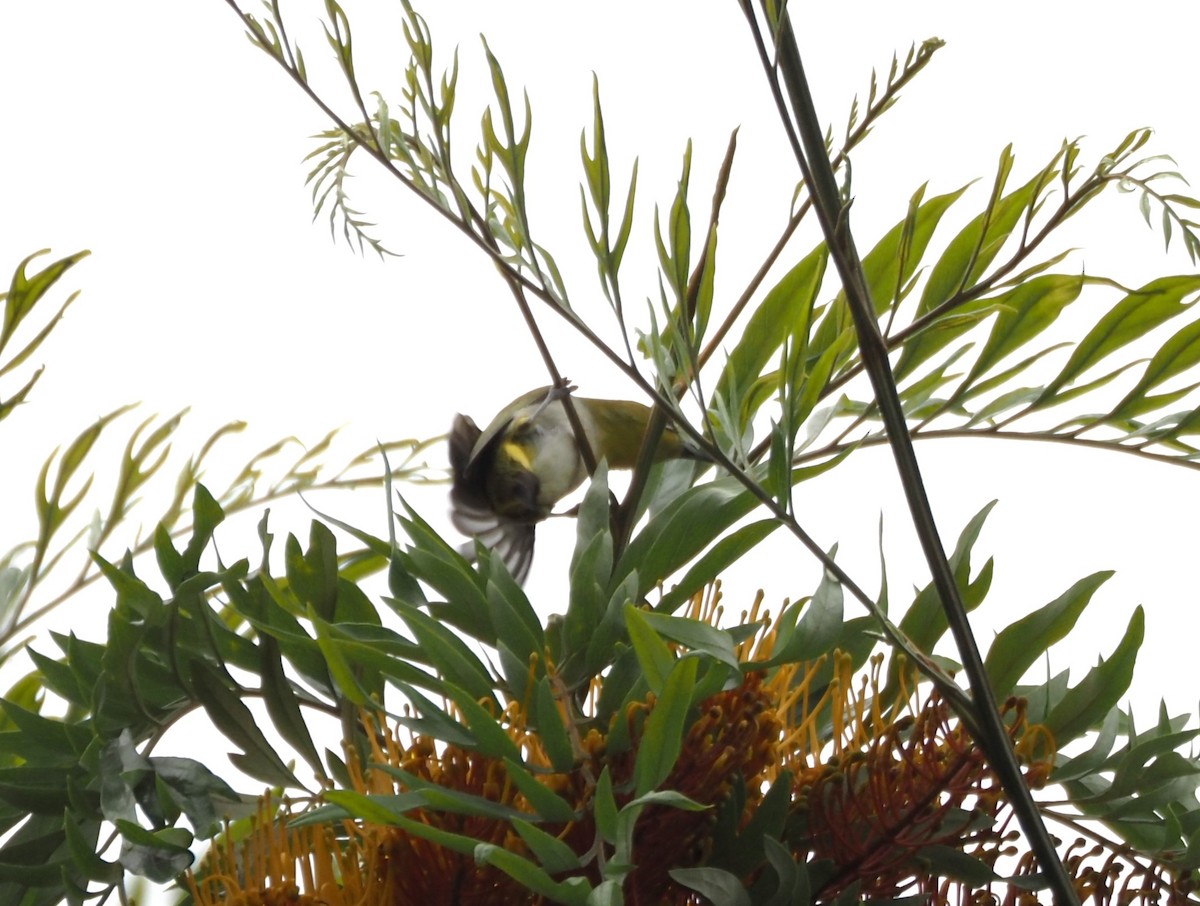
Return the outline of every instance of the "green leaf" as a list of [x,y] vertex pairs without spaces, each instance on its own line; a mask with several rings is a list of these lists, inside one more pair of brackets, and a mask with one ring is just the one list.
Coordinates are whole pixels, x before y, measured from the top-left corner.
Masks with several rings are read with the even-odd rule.
[[1054,739],[1057,747],[1061,747],[1101,723],[1109,712],[1125,694],[1129,687],[1138,651],[1144,636],[1144,611],[1139,605],[1135,610],[1123,638],[1108,660],[1101,660],[1078,685],[1070,689],[1055,706],[1044,722]]
[[148,760],[159,795],[169,797],[177,814],[180,810],[186,815],[198,838],[207,839],[222,830],[224,820],[252,815],[258,804],[249,798],[245,801],[223,780],[202,763],[192,758],[154,756]]
[[289,533],[285,546],[285,561],[289,586],[300,601],[311,606],[316,615],[327,621],[334,620],[337,595],[337,559],[336,540],[329,528],[315,518],[310,524],[309,550],[302,552],[298,540]]
[[941,845],[929,845],[921,848],[918,856],[921,861],[929,866],[929,870],[936,876],[953,879],[976,888],[984,888],[997,881],[999,877],[991,867],[978,858],[972,856],[953,846]]
[[1118,709],[1112,709],[1105,718],[1090,749],[1074,758],[1059,754],[1050,780],[1055,783],[1067,783],[1078,778],[1097,774],[1111,752],[1116,739],[1121,715]]
[[[796,325],[808,323],[823,279],[828,259],[827,247],[821,243],[791,269],[765,296],[748,321],[739,341],[730,354],[718,382],[715,395],[723,399],[733,399],[736,387],[748,388],[773,358],[786,337],[797,332]],[[730,431],[736,435],[750,422],[755,412],[751,409],[740,413],[743,424]],[[789,325],[789,331],[781,330],[779,325]],[[807,329],[802,334],[807,338]]]
[[[55,660],[39,653],[31,648],[26,648],[27,653],[37,669],[37,674],[28,679],[37,679],[36,692],[40,694],[42,686],[76,706],[85,707],[90,703],[91,690],[82,688],[76,675],[68,665],[60,660]],[[11,689],[5,697],[13,701],[14,693]],[[22,702],[23,706],[31,702]]]
[[[810,660],[828,652],[841,635],[844,618],[844,595],[840,584],[829,572],[824,572],[816,591],[803,610],[803,617],[796,623],[804,603],[800,602],[780,614],[775,651],[769,662],[771,665]],[[836,544],[829,552],[831,558],[836,556],[837,548]]]
[[88,745],[92,742],[90,730],[86,726],[48,718],[6,699],[0,699],[0,706],[5,716],[16,728],[15,733],[4,734],[9,739],[17,739],[16,747],[8,750],[17,752],[39,767],[68,766],[76,763]]
[[613,716],[633,701],[642,701],[650,691],[635,650],[628,646],[611,656],[611,669],[605,678],[597,706],[596,719],[604,724],[613,724],[607,741],[609,751],[627,751],[629,747],[629,726],[627,721],[620,720],[613,722]]
[[1043,171],[1021,187],[1006,196],[1001,196],[1014,161],[1011,144],[1001,152],[993,193],[986,210],[975,218],[955,236],[932,269],[919,305],[919,314],[927,313],[941,305],[962,289],[969,288],[995,257],[1026,209],[1045,185]]
[[656,695],[661,693],[676,663],[676,659],[669,647],[650,623],[645,612],[631,604],[627,604],[624,610],[626,627],[630,640],[637,655],[642,674],[648,686]]
[[[26,273],[26,268],[35,257],[49,253],[49,249],[43,249],[26,257],[17,267],[4,298],[3,318],[0,322],[0,352],[4,349],[19,325],[30,313],[43,296],[68,269],[90,254],[86,249],[54,262],[30,277]],[[10,366],[0,369],[1,374],[28,356],[49,331],[44,331],[35,342],[27,346],[18,359],[11,361]],[[55,317],[56,322],[66,306]]]
[[[901,632],[923,651],[930,651],[946,631],[948,627],[940,599],[931,582],[920,593],[901,621],[900,626]],[[992,501],[977,513],[963,530],[949,559],[960,593],[970,589],[971,552],[986,519],[997,501]],[[977,580],[984,578],[984,569],[990,575],[990,566],[985,566]],[[974,596],[964,595],[966,605]]]
[[678,617],[652,612],[639,612],[639,614],[659,636],[673,641],[686,647],[692,651],[705,654],[735,670],[739,670],[741,665],[736,655],[734,639],[728,631],[719,629],[705,622],[690,618]]
[[365,707],[369,697],[359,680],[357,672],[350,664],[344,655],[343,651],[332,635],[332,624],[320,617],[311,603],[308,607],[307,615],[315,631],[317,644],[324,657],[326,666],[340,695],[352,704],[360,708]]
[[584,877],[573,877],[561,882],[555,881],[546,871],[521,856],[495,844],[479,843],[473,852],[477,865],[489,864],[498,868],[516,880],[533,894],[538,894],[569,906],[585,906],[592,887]]
[[510,778],[533,808],[540,819],[554,823],[566,823],[576,820],[578,816],[569,803],[540,781],[521,764],[510,759],[505,759],[506,768]]
[[542,866],[551,874],[559,874],[579,869],[581,865],[578,855],[564,842],[529,823],[520,819],[513,821],[513,826]]
[[611,845],[615,843],[617,838],[619,814],[613,791],[612,780],[608,765],[605,765],[597,782],[593,808],[597,829],[603,839]]
[[284,607],[281,601],[287,601],[270,576],[263,571],[244,584],[225,580],[223,587],[234,610],[251,623],[260,636],[269,636],[278,642],[282,656],[308,681],[322,693],[334,698],[334,689],[324,658],[317,643],[304,630],[295,616]]
[[472,855],[479,844],[476,839],[436,828],[423,821],[413,819],[379,804],[385,797],[370,797],[350,791],[326,791],[324,798],[344,807],[350,814],[381,815],[380,821],[401,829],[407,833],[419,838],[428,840],[442,847],[464,855]]
[[751,906],[752,901],[749,894],[738,877],[720,868],[707,867],[670,869],[669,876],[681,885],[699,893],[715,906]]
[[768,518],[742,526],[722,538],[700,557],[687,572],[681,581],[667,592],[655,606],[655,611],[659,613],[673,613],[697,592],[715,579],[773,533],[781,524],[779,520]]
[[419,693],[415,687],[404,682],[396,682],[396,686],[412,704],[414,709],[422,717],[398,717],[397,722],[419,734],[429,736],[440,741],[464,747],[474,747],[475,740],[465,727],[447,713],[445,708],[432,702]]
[[1113,571],[1101,571],[1082,579],[1057,598],[1025,617],[1009,625],[996,636],[985,658],[985,666],[997,697],[1002,699],[1010,693],[1025,672],[1051,645],[1065,637],[1070,631],[1098,588],[1113,575]]
[[1054,322],[1065,307],[1078,298],[1086,279],[1082,276],[1050,274],[1036,277],[999,296],[992,297],[988,300],[1000,306],[995,323],[988,338],[956,396],[961,396],[964,391],[1022,346],[1039,335]]
[[406,604],[396,602],[397,611],[409,627],[422,651],[432,665],[450,681],[465,690],[472,700],[494,699],[493,683],[486,667],[458,635],[433,618]]
[[918,306],[918,316],[923,317],[939,312],[954,319],[937,319],[908,339],[894,369],[897,379],[903,378],[970,327],[974,319],[990,310],[990,302],[978,299],[958,304],[954,301],[959,294],[971,289],[997,255],[1024,213],[1033,205],[1052,177],[1062,152],[1026,184],[1006,196],[1001,195],[1014,162],[1010,145],[1002,151],[992,196],[985,211],[972,220],[949,244],[931,271]]
[[1188,371],[1200,362],[1200,320],[1188,323],[1164,342],[1151,359],[1137,383],[1107,416],[1107,420],[1118,421],[1138,412],[1138,406],[1148,391],[1177,375]]
[[118,819],[115,824],[124,841],[120,858],[121,865],[128,871],[161,883],[172,881],[191,865],[193,857],[188,847],[192,841],[192,835],[182,828],[168,828],[151,832],[131,822]]
[[577,537],[570,564],[569,601],[563,625],[563,650],[559,655],[565,659],[573,652],[586,649],[597,625],[603,619],[609,594],[606,589],[611,578],[613,565],[613,543],[609,518],[609,497],[606,462],[601,460],[581,503],[576,529]]
[[1191,306],[1182,302],[1183,298],[1200,289],[1200,276],[1186,275],[1158,279],[1131,293],[1107,311],[1076,346],[1062,371],[1047,385],[1038,407],[1048,405],[1061,389],[1073,383],[1081,374],[1118,349],[1141,337],[1156,327],[1187,310]]
[[680,753],[699,662],[693,658],[684,658],[677,661],[668,676],[662,690],[645,722],[634,768],[636,796],[645,796],[658,787],[669,775]]
[[[540,619],[522,589],[505,569],[494,569],[488,581],[486,593],[492,620],[497,632],[497,643],[505,645],[527,667],[531,658],[542,655],[545,643]],[[500,558],[491,558],[492,565],[501,564]]]
[[538,681],[535,694],[536,729],[552,765],[557,770],[563,772],[571,770],[575,762],[575,758],[566,726],[552,691],[549,678],[543,675]]
[[779,880],[775,893],[765,902],[763,906],[791,906],[810,903],[811,897],[807,865],[803,862],[797,863],[789,850],[775,838],[767,836],[763,838],[764,849],[767,860]]
[[712,543],[723,530],[751,511],[759,502],[731,478],[720,479],[688,489],[657,514],[630,542],[613,574],[619,581],[636,571],[639,577],[639,592],[636,599],[643,597],[654,585],[670,576]]
[[110,862],[104,859],[97,853],[99,823],[94,821],[82,822],[68,809],[64,814],[63,825],[67,843],[74,865],[86,879],[104,884],[112,885],[121,881],[124,871],[119,862]]
[[409,550],[406,564],[416,578],[426,583],[445,598],[445,602],[439,609],[439,618],[486,644],[493,645],[496,640],[495,629],[491,624],[484,579],[473,571],[464,557],[442,539],[412,508],[405,504],[409,519],[400,519],[402,527],[416,546]]
[[[427,807],[429,801],[420,790],[388,795],[370,795],[351,790],[327,790],[322,795],[323,800],[341,810],[339,817],[346,816],[385,826],[394,825],[397,818],[401,818],[410,810]],[[314,819],[319,819],[321,824],[328,820],[327,816],[306,814],[290,822],[290,826],[297,827],[315,823]]]
[[476,746],[481,753],[492,758],[511,760],[520,763],[521,754],[516,744],[493,715],[465,690],[447,682],[445,686],[447,692],[452,698],[465,719],[469,729],[476,740]]
[[219,673],[205,662],[192,660],[191,672],[196,696],[217,728],[244,753],[244,757],[237,759],[238,766],[250,776],[269,784],[290,787],[303,787],[267,740],[253,715],[242,701],[243,692],[232,679]]

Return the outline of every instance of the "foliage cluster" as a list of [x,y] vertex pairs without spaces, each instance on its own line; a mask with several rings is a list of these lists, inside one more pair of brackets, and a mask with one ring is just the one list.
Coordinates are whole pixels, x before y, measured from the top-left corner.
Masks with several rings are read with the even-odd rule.
[[[48,461],[37,482],[37,537],[0,559],[0,652],[10,657],[18,634],[101,578],[115,595],[104,643],[57,631],[28,650],[36,669],[0,700],[0,901],[33,905],[123,898],[126,874],[172,882],[192,866],[196,841],[215,840],[215,857],[188,884],[195,902],[370,902],[369,885],[411,882],[431,865],[441,888],[387,894],[387,902],[493,902],[774,904],[887,899],[917,890],[943,903],[985,891],[1014,902],[1046,883],[1047,855],[1017,835],[1013,787],[978,750],[981,709],[934,650],[951,626],[934,582],[903,603],[868,593],[803,531],[791,499],[796,484],[836,468],[860,447],[895,442],[862,375],[874,364],[853,316],[854,291],[831,289],[826,270],[848,268],[838,241],[796,250],[792,235],[820,205],[805,180],[790,196],[779,237],[735,299],[717,294],[718,222],[737,148],[732,137],[706,219],[693,216],[689,145],[675,195],[654,216],[660,283],[644,317],[633,314],[620,269],[633,234],[637,164],[623,193],[615,188],[598,85],[581,148],[584,230],[621,343],[608,345],[537,233],[526,199],[533,105],[515,100],[497,57],[483,44],[495,97],[482,115],[473,159],[464,166],[452,141],[458,62],[438,71],[426,22],[404,1],[405,81],[393,98],[359,84],[349,18],[335,0],[326,0],[325,36],[350,92],[344,111],[315,86],[277,3],[256,17],[229,0],[255,45],[276,61],[332,122],[311,157],[314,204],[351,243],[384,252],[346,192],[351,160],[372,159],[494,262],[556,385],[564,380],[537,324],[539,312],[565,319],[656,405],[645,454],[622,501],[613,502],[601,463],[580,506],[566,613],[545,622],[498,558],[478,546],[471,561],[392,494],[392,481],[422,478],[415,440],[365,453],[330,480],[316,471],[325,440],[267,477],[284,444],[259,454],[223,493],[201,484],[201,462],[236,426],[221,428],[188,463],[156,531],[113,554],[113,529],[130,519],[138,493],[159,471],[180,416],[137,426],[120,463],[117,496],[90,527],[68,528],[91,484],[83,473],[96,440],[125,410],[104,417]],[[981,208],[948,237],[941,224],[971,198],[965,187],[933,195],[921,184],[894,225],[861,256],[861,277],[912,439],[1017,437],[1113,451],[1196,469],[1200,274],[1167,274],[1133,289],[1109,275],[1076,273],[1054,245],[1060,226],[1110,188],[1137,192],[1142,213],[1197,258],[1196,198],[1160,188],[1175,176],[1158,157],[1141,157],[1150,132],[1138,129],[1090,167],[1072,140],[1023,177],[1006,147]],[[1140,607],[1098,665],[1073,683],[1065,671],[1029,685],[1027,671],[1071,631],[1108,573],[1081,580],[999,632],[982,661],[1029,786],[1048,784],[1036,809],[1097,849],[1059,848],[1076,897],[1185,900],[1200,857],[1200,772],[1186,718],[1160,713],[1148,729],[1121,708],[1144,632]],[[289,534],[280,555],[264,515],[259,550],[227,564],[213,539],[226,516],[305,489],[377,483],[385,487],[392,514],[387,538],[319,517],[305,545]],[[827,570],[813,594],[768,616],[757,603],[728,622],[711,591],[722,572],[781,528],[811,551]],[[940,46],[928,41],[876,79],[828,156],[837,172]],[[226,737],[240,772],[272,790],[261,802],[196,759],[154,752],[193,713]],[[28,276],[22,261],[5,298],[0,353],[80,254]],[[967,611],[985,605],[993,571],[974,551],[988,509],[964,527],[946,563]],[[715,465],[698,477],[689,463],[650,467],[656,437],[668,419],[708,452]],[[745,5],[770,78],[791,26],[774,4]],[[1083,336],[1061,339],[1052,329],[1064,309],[1089,297]],[[0,379],[25,365],[58,316],[0,364]],[[91,559],[54,594],[44,581],[84,546]],[[31,394],[37,371],[0,397],[0,419]],[[312,727],[321,718],[340,728],[341,749],[329,748]],[[394,470],[368,471],[400,450],[409,458]],[[364,578],[383,573],[387,595],[364,591]],[[1125,359],[1133,344],[1154,344],[1147,359]],[[254,846],[275,853],[252,872]],[[846,594],[867,612],[848,618]]]

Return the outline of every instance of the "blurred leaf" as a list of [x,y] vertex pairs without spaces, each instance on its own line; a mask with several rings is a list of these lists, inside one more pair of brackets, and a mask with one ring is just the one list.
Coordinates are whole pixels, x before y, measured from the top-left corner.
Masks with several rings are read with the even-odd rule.
[[676,868],[669,871],[670,877],[683,886],[700,894],[715,906],[751,906],[752,901],[749,894],[738,877],[720,868],[706,867],[697,868]]
[[506,758],[505,765],[509,777],[521,792],[541,820],[557,823],[566,823],[574,820],[578,817],[568,802],[540,781],[521,764]]
[[555,770],[564,772],[569,770],[574,766],[575,758],[566,726],[553,693],[548,676],[541,676],[538,681],[535,694],[536,727],[543,746]]
[[[498,868],[516,880],[531,893],[551,898],[554,902],[565,903],[569,906],[583,906],[588,903],[588,896],[591,891],[591,884],[584,877],[573,877],[561,882],[555,881],[549,873],[521,856],[495,844],[479,843],[473,854],[478,865],[489,864]],[[529,838],[522,832],[521,837],[529,844]],[[554,839],[542,833],[543,838]],[[516,828],[521,832],[519,823]]]
[[[0,321],[0,352],[4,351],[19,326],[47,292],[68,269],[90,254],[86,249],[54,262],[32,276],[27,275],[26,268],[34,258],[50,252],[47,248],[27,256],[19,265],[13,275],[8,292],[0,295],[4,303],[3,317]],[[71,296],[49,321],[48,325],[21,350],[5,364],[0,365],[0,376],[25,361],[48,335],[75,296]]]
[[161,883],[173,880],[192,864],[193,857],[188,847],[192,841],[192,835],[182,828],[168,828],[150,832],[131,822],[118,819],[115,824],[123,839],[120,863],[128,871]]
[[567,844],[523,820],[518,819],[513,822],[514,828],[546,871],[551,874],[559,874],[580,869],[581,865],[579,858]]

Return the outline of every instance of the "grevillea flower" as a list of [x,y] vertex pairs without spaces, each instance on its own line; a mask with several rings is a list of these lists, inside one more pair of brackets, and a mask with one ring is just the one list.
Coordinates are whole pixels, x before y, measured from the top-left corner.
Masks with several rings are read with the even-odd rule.
[[[777,639],[767,619],[759,620],[760,598],[740,622],[763,626],[738,646],[738,657],[748,665],[738,685],[709,695],[692,712],[677,759],[661,786],[706,807],[698,812],[659,804],[647,806],[634,828],[631,871],[622,882],[626,904],[698,904],[706,901],[672,877],[672,870],[694,866],[740,864],[715,848],[718,815],[738,833],[751,825],[768,789],[789,794],[777,836],[798,863],[809,865],[814,901],[831,900],[849,890],[870,898],[922,893],[943,904],[970,891],[946,883],[928,860],[937,847],[951,847],[989,866],[1014,847],[1011,820],[999,782],[961,725],[937,694],[922,695],[902,666],[887,673],[878,657],[862,675],[847,654],[767,668]],[[253,832],[237,845],[228,833],[190,883],[196,906],[455,906],[544,903],[514,877],[469,850],[442,845],[450,836],[500,847],[535,864],[539,861],[510,819],[519,814],[577,854],[579,867],[555,876],[560,882],[572,873],[599,884],[604,843],[595,820],[597,778],[607,771],[618,809],[634,798],[635,767],[657,699],[650,693],[617,713],[605,729],[579,720],[572,734],[575,763],[570,771],[555,771],[522,701],[511,700],[496,721],[521,754],[527,773],[570,806],[572,820],[543,821],[502,758],[398,729],[377,716],[364,715],[369,750],[364,764],[352,754],[346,762],[355,792],[388,797],[424,788],[468,794],[498,807],[485,813],[419,804],[404,812],[404,822],[352,820],[292,827],[290,811],[265,805]],[[1011,698],[1002,710],[1031,787],[1043,786],[1053,760],[1053,741],[1027,720],[1023,701]],[[721,619],[719,591],[694,598],[688,615],[715,624]],[[764,870],[761,855],[738,869],[744,883],[754,884]],[[563,719],[578,706],[564,694],[558,704]],[[585,711],[597,702],[604,680],[596,678]],[[1098,875],[1093,869],[1079,883],[1096,888]]]

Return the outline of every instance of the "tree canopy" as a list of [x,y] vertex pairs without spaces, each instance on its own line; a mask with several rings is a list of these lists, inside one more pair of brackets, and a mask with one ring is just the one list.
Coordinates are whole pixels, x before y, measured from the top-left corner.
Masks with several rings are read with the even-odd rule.
[[[1003,147],[982,192],[921,181],[885,233],[869,240],[855,232],[852,156],[942,47],[933,38],[892,59],[835,131],[820,125],[786,8],[739,3],[796,168],[763,203],[780,224],[743,286],[717,279],[734,223],[723,217],[741,140],[733,132],[714,175],[693,173],[693,146],[683,149],[675,196],[653,210],[654,286],[631,285],[622,269],[635,238],[638,162],[611,159],[600,79],[580,137],[578,206],[598,285],[576,281],[531,206],[534,105],[484,39],[490,97],[477,120],[459,105],[459,53],[443,54],[422,15],[404,0],[401,86],[385,91],[364,80],[351,16],[326,0],[322,47],[312,48],[275,1],[253,10],[228,0],[246,33],[327,119],[308,158],[312,205],[337,236],[361,252],[391,255],[351,177],[372,166],[409,194],[415,214],[450,223],[467,253],[489,262],[555,388],[568,386],[554,332],[563,327],[590,345],[653,411],[629,485],[610,484],[606,463],[591,461],[557,613],[547,618],[492,550],[443,536],[405,496],[406,483],[431,481],[435,440],[385,441],[342,463],[329,462],[329,436],[295,454],[286,440],[262,450],[224,487],[207,481],[205,463],[242,426],[224,425],[191,455],[151,533],[126,537],[147,488],[165,482],[164,458],[183,414],[141,421],[116,464],[96,461],[95,444],[130,417],[122,405],[55,450],[35,480],[36,534],[0,558],[0,658],[27,651],[34,667],[0,699],[0,900],[22,904],[124,900],[128,876],[178,884],[192,903],[804,903],[896,898],[1185,902],[1200,854],[1194,729],[1185,714],[1134,715],[1123,703],[1144,636],[1144,611],[1131,603],[1094,667],[1081,676],[1046,668],[1111,572],[1097,572],[1031,602],[985,645],[976,643],[967,614],[988,609],[994,563],[977,549],[990,505],[942,545],[913,451],[915,441],[1010,439],[1121,453],[1189,473],[1197,467],[1200,272],[1163,273],[1138,286],[1076,260],[1059,238],[1069,219],[1094,216],[1096,199],[1124,191],[1163,243],[1200,256],[1196,200],[1142,127],[1109,149],[1065,140],[1030,169]],[[883,582],[870,590],[807,532],[795,490],[875,446],[891,448],[931,578],[909,596]],[[15,268],[0,323],[0,427],[8,431],[38,386],[35,357],[73,299],[60,288],[86,251],[48,263],[30,255]],[[798,601],[724,601],[720,577],[779,533],[823,566],[820,582]],[[291,494],[375,487],[390,516],[383,532],[317,512],[306,539],[275,539],[267,504]],[[29,629],[104,583],[110,607],[104,640],[54,628],[25,649]],[[196,756],[156,754],[196,718],[222,737],[249,789]],[[216,546],[225,519],[240,512],[258,521],[252,550]],[[704,452],[704,463],[654,459],[666,426]],[[91,474],[114,473],[112,500],[95,503]]]

